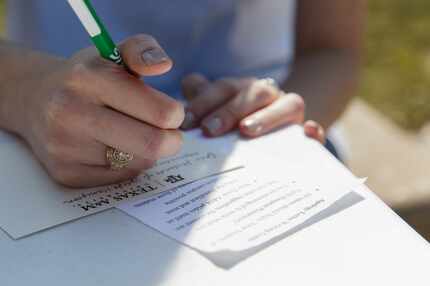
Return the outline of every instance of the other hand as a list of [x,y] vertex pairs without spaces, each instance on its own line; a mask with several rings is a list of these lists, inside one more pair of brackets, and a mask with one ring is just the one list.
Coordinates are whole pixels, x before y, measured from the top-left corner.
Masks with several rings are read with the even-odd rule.
[[220,136],[238,127],[241,134],[247,137],[257,137],[268,133],[280,127],[292,124],[303,124],[306,135],[322,143],[325,141],[324,129],[315,121],[304,121],[305,115],[305,103],[302,97],[293,93],[285,93],[277,88],[270,80],[260,80],[253,78],[226,78],[213,82],[208,81],[202,74],[191,74],[183,79],[182,86],[183,93],[188,101],[183,129],[189,129],[197,127],[201,127],[207,136]]

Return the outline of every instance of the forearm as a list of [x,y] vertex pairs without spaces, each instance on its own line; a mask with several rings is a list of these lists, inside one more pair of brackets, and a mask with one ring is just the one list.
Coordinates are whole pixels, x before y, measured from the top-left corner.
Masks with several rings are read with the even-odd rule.
[[1,64],[0,69],[0,87],[7,81],[27,78],[44,71],[54,64],[59,63],[62,59],[58,57],[35,51],[24,48],[10,42],[0,40],[0,60]]
[[0,41],[0,124],[0,128],[15,132],[18,124],[16,118],[21,116],[15,108],[17,106],[25,106],[26,103],[23,97],[17,98],[24,83],[24,82],[32,79],[41,74],[54,64],[57,64],[60,60],[59,58],[22,48],[8,42]]
[[293,71],[289,77],[282,86],[285,91],[299,93],[305,100],[307,108],[307,118],[317,121],[327,128],[331,126],[341,114],[352,97],[357,83],[359,64],[359,59],[353,54],[335,50],[321,50],[323,51],[313,52],[299,56],[294,64]]

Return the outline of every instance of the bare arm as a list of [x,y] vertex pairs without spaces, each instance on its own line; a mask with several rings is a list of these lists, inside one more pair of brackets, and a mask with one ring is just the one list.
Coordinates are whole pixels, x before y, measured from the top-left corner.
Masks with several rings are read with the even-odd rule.
[[0,86],[4,85],[5,81],[14,79],[25,78],[40,71],[40,69],[46,68],[52,63],[61,62],[61,59],[51,55],[44,54],[26,49],[5,40],[0,40],[0,61],[2,64],[0,68]]
[[327,128],[336,120],[343,111],[352,96],[357,82],[361,52],[362,35],[365,13],[365,0],[339,0],[323,1],[299,0],[298,5],[296,36],[296,58],[293,72],[282,86],[286,91],[299,93],[307,102],[307,117],[317,121]]
[[23,107],[27,104],[24,102],[19,102],[18,93],[24,81],[27,81],[37,75],[39,75],[54,65],[61,64],[64,60],[56,57],[22,48],[12,43],[4,41],[0,41],[0,122],[0,128],[17,133],[18,126],[22,120],[17,118],[22,111],[15,108],[18,106]]

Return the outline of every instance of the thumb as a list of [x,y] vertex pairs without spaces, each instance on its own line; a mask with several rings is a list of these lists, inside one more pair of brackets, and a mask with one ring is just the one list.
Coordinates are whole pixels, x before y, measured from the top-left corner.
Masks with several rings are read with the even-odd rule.
[[119,48],[125,64],[133,72],[140,76],[151,76],[164,74],[170,70],[173,64],[172,61],[158,43],[152,36],[141,34],[132,37],[124,41]]

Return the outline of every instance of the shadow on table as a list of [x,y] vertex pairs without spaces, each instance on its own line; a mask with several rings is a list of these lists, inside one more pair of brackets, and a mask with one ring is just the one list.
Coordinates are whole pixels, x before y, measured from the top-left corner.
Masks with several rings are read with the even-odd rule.
[[244,251],[238,252],[224,251],[216,253],[202,253],[220,267],[230,269],[240,262],[254,255],[268,247],[296,233],[305,228],[309,227],[354,205],[365,199],[363,197],[354,192],[350,192],[331,205],[331,206],[306,220],[292,229],[256,247]]

